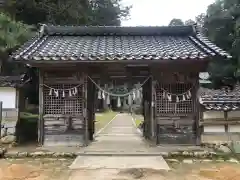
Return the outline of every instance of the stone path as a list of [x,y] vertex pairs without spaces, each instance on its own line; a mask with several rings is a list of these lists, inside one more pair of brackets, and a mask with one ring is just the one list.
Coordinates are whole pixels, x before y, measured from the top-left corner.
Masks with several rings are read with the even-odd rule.
[[149,149],[148,145],[144,142],[136,127],[134,125],[131,116],[126,114],[118,114],[100,133],[96,135],[95,140],[92,144],[87,147],[83,149],[83,151],[88,152],[96,152],[94,153],[101,152],[114,152],[112,153],[120,152],[124,152],[128,153],[133,152],[141,152],[148,151]]
[[132,120],[132,117],[126,114],[119,114],[113,119],[110,124],[104,128],[96,137],[96,141],[94,142],[83,150],[84,155],[77,157],[70,167],[71,169],[90,168],[88,169],[101,168],[139,168],[162,169],[169,170],[169,167],[163,158],[159,155],[155,155],[149,156],[152,152],[152,148],[145,142],[139,133]]

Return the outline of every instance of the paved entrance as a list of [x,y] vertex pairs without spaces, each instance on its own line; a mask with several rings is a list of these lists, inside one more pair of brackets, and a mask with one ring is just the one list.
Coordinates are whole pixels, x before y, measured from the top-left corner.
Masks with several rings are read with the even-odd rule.
[[83,150],[84,155],[78,156],[70,167],[71,169],[88,168],[143,168],[160,169],[164,169],[168,170],[169,167],[163,158],[159,155],[154,155],[154,148],[149,147],[147,143],[143,139],[135,126],[131,116],[126,114],[119,114],[98,134],[96,136],[96,141],[94,142]]
[[118,114],[102,131],[97,134],[96,135],[95,140],[91,145],[84,149],[85,151],[89,153],[99,152],[108,153],[106,152],[113,153],[129,153],[140,152],[144,152],[148,150],[148,146],[147,145],[143,140],[143,139],[134,124],[131,116],[127,114]]

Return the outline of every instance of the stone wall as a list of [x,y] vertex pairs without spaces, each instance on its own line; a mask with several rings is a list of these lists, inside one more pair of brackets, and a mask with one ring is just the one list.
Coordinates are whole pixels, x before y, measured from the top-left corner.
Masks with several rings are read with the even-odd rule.
[[203,130],[201,139],[203,144],[204,143],[224,143],[233,141],[237,142],[238,140],[240,143],[240,111],[235,111],[229,112],[224,115],[224,112],[218,111],[204,111],[202,115],[202,120],[201,118],[200,124],[202,124]]

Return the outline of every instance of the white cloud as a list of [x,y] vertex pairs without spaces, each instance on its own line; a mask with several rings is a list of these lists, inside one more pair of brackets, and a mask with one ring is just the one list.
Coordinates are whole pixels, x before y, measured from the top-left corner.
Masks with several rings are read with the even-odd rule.
[[124,0],[123,3],[127,5],[133,5],[133,9],[132,7],[130,14],[130,19],[126,21],[122,21],[122,25],[125,26],[155,26],[168,25],[172,18],[179,18],[183,20],[184,21],[189,19],[193,19],[194,20],[196,16],[202,13],[205,13],[208,5],[214,2],[214,0]]

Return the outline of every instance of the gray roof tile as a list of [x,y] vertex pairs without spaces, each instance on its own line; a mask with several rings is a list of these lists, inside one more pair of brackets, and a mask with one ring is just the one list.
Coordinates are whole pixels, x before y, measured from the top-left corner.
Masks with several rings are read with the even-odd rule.
[[239,110],[240,108],[240,86],[238,83],[233,90],[228,90],[218,89],[216,90],[204,88],[200,88],[198,94],[199,92],[199,103],[205,107],[205,109],[212,110]]
[[12,55],[13,59],[18,60],[74,60],[78,61],[91,60],[134,60],[147,59],[152,60],[185,59],[200,59],[207,58],[210,56],[222,56],[230,59],[230,55],[216,46],[194,30],[194,26],[149,27],[91,27],[49,26],[43,25],[39,34],[31,40],[24,44],[17,52]]
[[22,85],[23,83],[23,81],[22,76],[0,76],[0,87],[18,87]]

